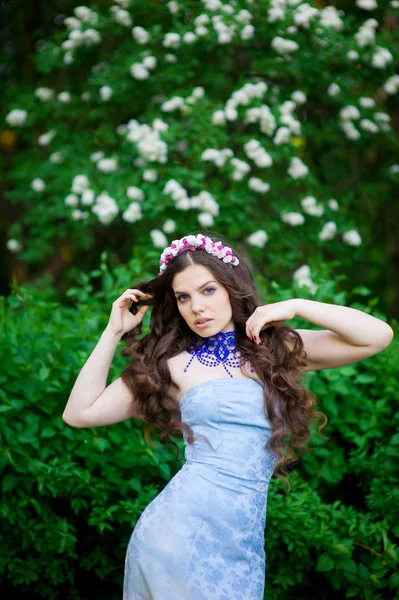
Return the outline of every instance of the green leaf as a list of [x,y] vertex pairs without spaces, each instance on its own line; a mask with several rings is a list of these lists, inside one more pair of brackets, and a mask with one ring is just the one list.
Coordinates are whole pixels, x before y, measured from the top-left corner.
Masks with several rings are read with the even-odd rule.
[[319,557],[315,570],[318,572],[321,571],[323,572],[326,571],[329,571],[333,569],[335,565],[335,563],[330,556],[324,554]]
[[1,486],[2,484],[2,492],[5,493],[13,489],[18,485],[19,479],[19,478],[13,475],[9,474],[6,474],[2,479]]
[[42,367],[39,371],[39,377],[40,381],[44,381],[48,378],[50,374],[50,370],[46,367]]
[[49,427],[45,428],[41,431],[41,437],[45,438],[49,438],[54,437],[57,433],[53,428]]

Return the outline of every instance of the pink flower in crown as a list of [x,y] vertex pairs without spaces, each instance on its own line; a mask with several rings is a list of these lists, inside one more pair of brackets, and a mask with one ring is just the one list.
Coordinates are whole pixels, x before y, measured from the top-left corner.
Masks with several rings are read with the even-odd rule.
[[208,253],[213,254],[215,253],[215,248],[212,244],[214,243],[209,239],[211,238],[207,238],[206,244],[205,245],[205,249]]
[[233,252],[231,248],[227,246],[225,246],[224,249],[224,256],[223,261],[226,263],[230,263],[233,259]]
[[166,256],[172,255],[172,252],[170,248],[168,247],[166,248],[165,248],[161,255],[161,260],[164,260],[168,257]]
[[180,253],[179,252],[180,244],[180,240],[173,240],[173,241],[170,247],[170,253],[174,256],[175,256]]

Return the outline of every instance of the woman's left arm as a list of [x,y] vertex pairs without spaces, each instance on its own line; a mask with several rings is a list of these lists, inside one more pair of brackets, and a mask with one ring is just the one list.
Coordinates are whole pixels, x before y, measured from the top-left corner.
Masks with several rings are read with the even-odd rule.
[[370,357],[386,348],[392,340],[394,333],[391,327],[385,322],[362,311],[344,306],[325,303],[304,299],[291,299],[294,304],[295,315],[323,328],[322,331],[302,329],[296,330],[300,335],[304,343],[304,349],[307,353],[307,370],[319,370],[348,365]]

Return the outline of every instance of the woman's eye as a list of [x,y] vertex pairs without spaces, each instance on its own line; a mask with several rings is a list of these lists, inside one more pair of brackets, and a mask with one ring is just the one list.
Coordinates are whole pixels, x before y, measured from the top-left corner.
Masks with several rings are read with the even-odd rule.
[[[214,290],[215,292],[215,288],[211,287],[207,287],[209,288],[205,288],[205,291],[210,290],[213,292]],[[180,300],[186,296],[187,295],[182,295],[177,298],[178,301],[182,301]],[[206,294],[209,295],[211,294]]]

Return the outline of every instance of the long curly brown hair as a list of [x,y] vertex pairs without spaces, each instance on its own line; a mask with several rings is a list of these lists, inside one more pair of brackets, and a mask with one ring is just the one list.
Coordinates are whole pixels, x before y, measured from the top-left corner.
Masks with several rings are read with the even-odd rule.
[[[233,253],[239,260],[239,265],[233,267],[203,250],[197,248],[194,252],[186,251],[173,258],[161,275],[149,280],[143,280],[131,287],[152,294],[152,298],[141,299],[142,303],[153,307],[150,320],[150,333],[140,338],[142,323],[122,337],[127,345],[120,354],[133,357],[121,374],[121,378],[130,389],[135,399],[136,410],[142,420],[145,440],[151,445],[150,433],[158,435],[162,444],[171,444],[176,446],[176,459],[180,448],[170,437],[183,438],[183,428],[187,434],[187,441],[190,445],[197,439],[191,427],[182,421],[180,409],[174,398],[169,394],[171,375],[167,360],[185,351],[198,337],[187,324],[179,312],[173,290],[172,283],[177,273],[194,264],[203,265],[213,273],[215,280],[225,287],[229,295],[236,334],[236,342],[242,361],[249,360],[264,384],[264,409],[273,431],[265,447],[274,453],[277,458],[273,474],[290,485],[288,480],[283,476],[288,474],[287,466],[299,459],[294,449],[302,453],[310,450],[305,444],[310,437],[310,420],[319,420],[318,433],[329,422],[325,414],[315,410],[317,401],[312,392],[301,386],[301,377],[306,373],[305,362],[306,354],[302,340],[298,332],[288,326],[271,326],[260,332],[261,344],[257,345],[247,338],[245,326],[246,322],[256,308],[264,304],[257,290],[249,267],[241,255],[233,248]],[[223,244],[232,247],[222,238],[211,233],[206,235],[214,241],[221,240]],[[130,309],[134,315],[137,311],[137,304],[133,303]]]

